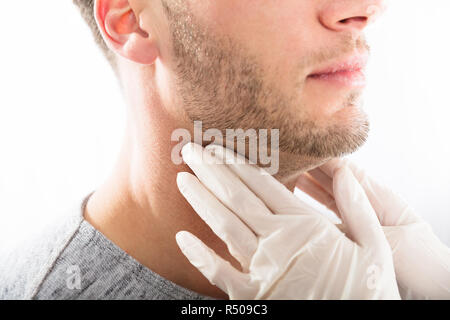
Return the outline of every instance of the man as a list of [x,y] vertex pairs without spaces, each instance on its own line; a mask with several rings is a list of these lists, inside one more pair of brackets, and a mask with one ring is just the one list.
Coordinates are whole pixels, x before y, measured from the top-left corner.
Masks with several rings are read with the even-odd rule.
[[193,131],[193,121],[202,121],[203,129],[279,129],[279,170],[275,177],[291,191],[302,173],[318,166],[333,158],[355,151],[365,142],[368,132],[368,121],[361,107],[360,95],[364,85],[364,68],[368,55],[368,47],[363,36],[364,29],[383,9],[382,0],[286,0],[282,2],[259,0],[246,1],[238,0],[199,1],[192,0],[74,0],[113,67],[120,81],[127,104],[127,129],[121,152],[114,169],[107,181],[88,197],[74,216],[52,232],[51,242],[40,245],[26,274],[0,289],[0,297],[45,299],[50,298],[91,298],[100,299],[129,298],[227,298],[226,294],[208,281],[181,253],[174,237],[181,230],[191,231],[219,255],[238,269],[239,264],[228,251],[226,246],[196,214],[176,188],[177,172],[189,170],[187,166],[174,164],[170,157],[175,144],[171,138],[175,129],[184,128]]

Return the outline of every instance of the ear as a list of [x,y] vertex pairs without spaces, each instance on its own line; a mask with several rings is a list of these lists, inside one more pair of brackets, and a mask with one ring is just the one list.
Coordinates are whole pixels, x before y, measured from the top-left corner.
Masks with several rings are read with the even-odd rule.
[[125,58],[140,64],[153,64],[159,54],[155,39],[148,33],[140,28],[137,18],[128,0],[95,0],[95,17],[97,24],[106,43],[111,50]]

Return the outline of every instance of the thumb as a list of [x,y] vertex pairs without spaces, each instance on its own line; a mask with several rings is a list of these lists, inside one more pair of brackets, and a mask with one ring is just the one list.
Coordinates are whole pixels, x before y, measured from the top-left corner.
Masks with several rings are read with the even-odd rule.
[[333,159],[320,167],[322,171],[330,177],[334,176],[334,172],[342,166],[347,165],[364,190],[371,204],[377,215],[382,226],[391,226],[406,225],[421,221],[420,217],[416,215],[403,198],[394,192],[384,184],[371,177],[363,170],[354,163],[346,159]]
[[382,247],[388,245],[378,218],[367,197],[363,189],[349,168],[345,165],[335,171],[333,179],[333,190],[337,206],[341,214],[343,222],[346,226],[348,232],[354,241],[363,246],[372,246]]

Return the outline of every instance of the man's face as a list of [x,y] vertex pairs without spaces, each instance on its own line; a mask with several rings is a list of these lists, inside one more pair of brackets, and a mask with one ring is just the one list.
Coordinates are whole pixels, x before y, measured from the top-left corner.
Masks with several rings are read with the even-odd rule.
[[363,70],[368,54],[368,47],[363,37],[362,31],[371,13],[381,8],[381,2],[373,0],[214,0],[162,0],[164,11],[169,25],[171,65],[176,84],[174,88],[183,108],[190,120],[202,120],[204,129],[280,129],[280,152],[296,157],[314,159],[318,162],[352,152],[365,142],[368,132],[368,120],[361,107],[360,97],[364,86]]

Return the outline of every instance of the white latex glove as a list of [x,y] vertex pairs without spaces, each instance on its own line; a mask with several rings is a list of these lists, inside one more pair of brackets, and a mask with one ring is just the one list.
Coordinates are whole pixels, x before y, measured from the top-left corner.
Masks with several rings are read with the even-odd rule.
[[403,199],[381,183],[377,182],[354,164],[347,160],[335,159],[299,179],[298,187],[329,207],[334,209],[333,198],[341,198],[342,189],[333,189],[333,179],[341,178],[337,170],[343,166],[349,166],[357,180],[346,176],[343,183],[355,188],[362,186],[383,227],[384,232],[392,249],[396,274],[400,292],[403,299],[450,299],[450,249],[441,242],[434,234],[430,226],[411,209]]
[[209,146],[205,149],[195,144],[187,144],[182,151],[183,158],[198,177],[185,172],[179,173],[177,180],[180,191],[199,215],[227,245],[230,252],[242,265],[243,273],[224,260],[193,235],[184,231],[178,233],[176,239],[181,250],[193,265],[198,268],[209,281],[227,293],[230,299],[399,299],[391,252],[375,213],[358,183],[348,183],[354,178],[349,168],[342,168],[336,173],[335,188],[342,189],[336,201],[350,232],[349,238],[327,219],[308,206],[262,169],[254,165],[244,164],[214,164],[216,157],[224,160],[224,152],[228,153],[227,163],[234,155],[233,151],[217,146]]

